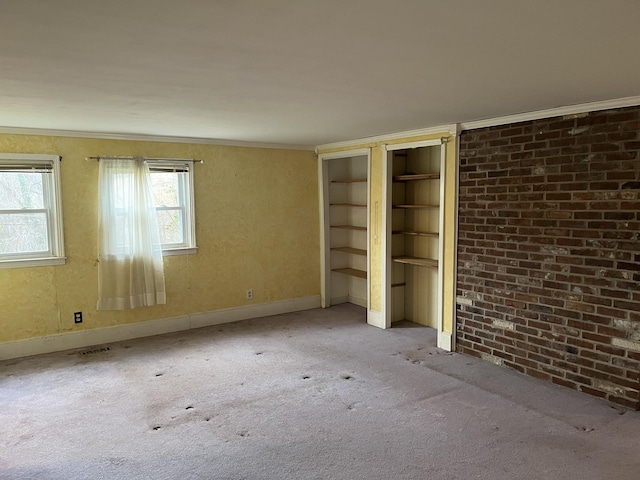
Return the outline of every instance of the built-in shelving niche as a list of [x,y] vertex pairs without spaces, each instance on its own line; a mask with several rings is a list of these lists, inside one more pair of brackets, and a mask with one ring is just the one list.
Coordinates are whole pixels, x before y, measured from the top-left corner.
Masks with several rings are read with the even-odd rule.
[[338,156],[320,155],[320,173],[322,189],[321,202],[323,235],[322,248],[322,302],[325,307],[341,303],[349,302],[368,308],[369,298],[369,231],[368,227],[369,215],[369,150],[342,153]]
[[415,148],[397,148],[388,150],[386,170],[387,184],[387,237],[385,322],[388,327],[395,322],[406,320],[436,329],[442,330],[442,273],[441,263],[443,243],[442,236],[443,213],[441,208],[444,180],[441,174],[444,170],[444,146],[440,141],[426,142]]

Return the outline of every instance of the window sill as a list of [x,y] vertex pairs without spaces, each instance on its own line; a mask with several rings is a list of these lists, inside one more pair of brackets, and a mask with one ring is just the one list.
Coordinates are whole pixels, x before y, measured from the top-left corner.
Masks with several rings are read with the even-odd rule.
[[197,253],[198,248],[196,247],[187,247],[183,248],[179,248],[163,250],[162,255],[163,253],[163,257],[168,256],[185,255],[189,255]]
[[24,259],[0,260],[0,269],[21,268],[34,267],[41,266],[64,265],[66,262],[66,257],[49,257],[47,258],[36,258]]

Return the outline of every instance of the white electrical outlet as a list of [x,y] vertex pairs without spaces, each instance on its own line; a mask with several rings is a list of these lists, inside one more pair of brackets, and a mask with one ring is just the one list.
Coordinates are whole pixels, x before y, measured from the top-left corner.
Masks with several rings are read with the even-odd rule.
[[253,290],[251,289],[247,289],[246,292],[246,299],[248,300],[252,300],[253,296]]

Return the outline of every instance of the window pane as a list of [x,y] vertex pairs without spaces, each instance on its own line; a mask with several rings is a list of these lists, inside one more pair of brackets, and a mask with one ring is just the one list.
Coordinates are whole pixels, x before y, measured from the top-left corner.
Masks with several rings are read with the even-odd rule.
[[[56,155],[0,153],[0,268],[7,268],[64,263],[64,246],[62,236],[62,221],[60,216],[58,192],[60,168],[60,157]],[[16,263],[22,260],[29,260],[24,263]]]
[[156,210],[161,243],[164,250],[169,250],[187,248],[195,248],[195,238],[192,232],[193,228],[191,224],[193,214],[192,195],[190,191],[193,173],[191,161],[180,161],[160,160],[148,162],[150,170],[150,178]]
[[44,209],[43,184],[43,173],[19,172],[2,172],[0,175],[0,209]]
[[183,227],[183,211],[180,209],[171,209],[169,210],[161,210],[157,211],[158,225],[160,233],[160,239],[162,244],[184,244]]
[[131,247],[129,244],[129,237],[130,239],[128,224],[126,221],[126,213],[124,209],[116,209],[115,226],[115,235],[111,235],[111,238],[115,245],[111,245],[111,251],[116,251],[122,254],[131,254]]
[[176,207],[180,205],[179,198],[179,189],[178,180],[180,173],[168,172],[151,172],[151,179],[154,197],[154,202],[157,207],[165,206],[170,207]]
[[47,221],[45,213],[23,213],[19,214],[0,214],[0,255],[7,254],[45,252],[49,252],[49,242],[47,228]]
[[133,184],[133,176],[129,174],[117,174],[114,177],[112,191],[114,204],[117,209],[126,209],[131,203]]

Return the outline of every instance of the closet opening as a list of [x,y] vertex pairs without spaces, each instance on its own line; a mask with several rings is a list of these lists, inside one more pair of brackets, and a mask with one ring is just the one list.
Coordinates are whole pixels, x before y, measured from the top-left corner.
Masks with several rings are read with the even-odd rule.
[[369,149],[344,153],[320,156],[319,164],[322,189],[320,203],[322,219],[322,306],[327,307],[347,302],[369,308],[369,159]]
[[393,327],[418,325],[434,329],[434,345],[442,330],[443,238],[443,210],[445,145],[439,140],[416,144],[388,145],[385,172],[386,196],[385,275],[385,317],[386,327]]

